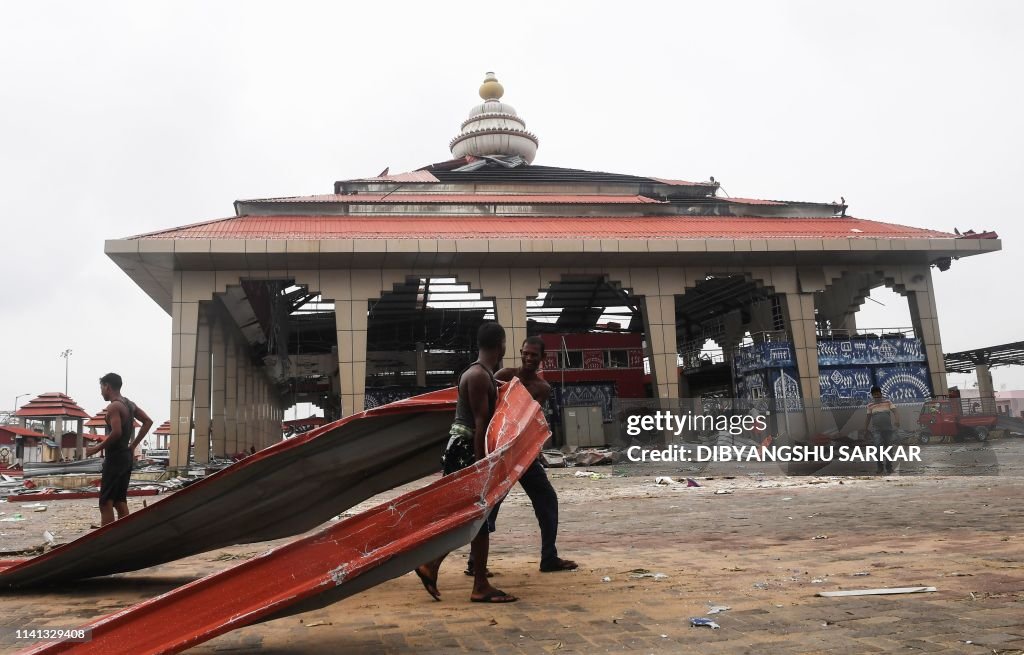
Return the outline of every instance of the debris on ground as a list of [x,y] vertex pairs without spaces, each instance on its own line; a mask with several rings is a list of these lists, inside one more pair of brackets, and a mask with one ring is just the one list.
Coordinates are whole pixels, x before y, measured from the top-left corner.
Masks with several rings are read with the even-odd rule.
[[712,615],[730,610],[732,608],[729,606],[716,606],[709,607],[707,614]]
[[606,583],[612,581],[612,578],[608,576],[604,576],[601,581]]
[[820,534],[813,537],[812,536],[812,540],[819,540],[828,539],[828,535]]
[[619,447],[601,448],[588,448],[580,449],[575,446],[566,446],[559,450],[543,450],[540,457],[542,465],[549,468],[556,468],[578,466],[586,467],[600,465],[609,465],[619,463],[625,459],[624,449]]
[[887,588],[821,592],[815,595],[822,597],[839,597],[854,596],[877,595],[889,595],[919,593],[936,592],[938,588],[932,587],[907,587],[903,588]]
[[663,573],[654,573],[645,569],[635,569],[629,572],[631,573],[630,578],[635,579],[651,578],[655,580],[663,580],[669,577]]
[[722,495],[733,494],[733,490],[731,489],[720,489],[715,491],[715,495]]
[[590,471],[576,471],[573,477],[580,478],[597,479],[601,479],[610,477],[610,476]]
[[17,513],[7,517],[0,519],[0,522],[16,522],[25,520],[21,513]]
[[719,629],[720,627],[714,620],[701,617],[690,617],[690,623],[692,627],[709,627],[713,629]]
[[566,467],[566,457],[561,451],[555,450],[544,450],[540,456],[541,464],[546,468],[562,468]]

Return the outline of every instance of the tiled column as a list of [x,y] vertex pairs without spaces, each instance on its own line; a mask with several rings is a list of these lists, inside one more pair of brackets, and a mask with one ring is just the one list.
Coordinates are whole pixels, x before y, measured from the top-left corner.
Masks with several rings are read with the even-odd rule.
[[536,284],[531,281],[525,290],[519,283],[513,291],[513,272],[509,269],[481,269],[479,273],[479,283],[482,297],[494,297],[496,321],[504,327],[506,332],[506,355],[501,365],[507,367],[517,367],[520,363],[519,353],[522,342],[527,338],[526,307],[526,299],[528,295],[537,295]]
[[269,413],[268,409],[269,397],[269,392],[268,383],[265,375],[260,374],[260,381],[259,388],[260,396],[259,400],[261,448],[265,448],[270,445],[269,422]]
[[948,391],[946,373],[933,286],[930,270],[924,269],[917,274],[924,276],[923,289],[908,292],[908,303],[915,333],[920,340],[925,351],[933,393],[939,395],[946,395]]
[[646,268],[629,270],[629,282],[623,282],[624,286],[630,286],[635,294],[643,297],[642,306],[648,357],[651,367],[652,381],[656,397],[663,399],[679,399],[678,354],[676,332],[675,297],[685,293],[688,273],[682,268]]
[[[379,298],[383,290],[382,273],[380,269],[324,271],[321,276],[321,295],[326,299],[334,300],[335,307],[337,339],[338,375],[342,417],[363,411],[365,399],[366,355],[366,338],[368,303],[371,298]],[[391,285],[390,279],[387,284],[389,289]]]
[[239,452],[237,440],[238,387],[237,348],[234,336],[227,330],[228,326],[224,324],[224,337],[225,341],[224,352],[225,385],[224,394],[225,398],[224,417],[224,453],[229,456]]
[[198,297],[193,288],[194,278],[176,270],[173,276],[172,289],[172,375],[171,383],[169,464],[171,468],[179,468],[188,466],[193,410],[193,400],[199,307]]
[[239,344],[237,358],[237,401],[236,424],[236,440],[239,451],[248,451],[250,438],[248,431],[248,390],[249,384],[248,375],[247,354],[243,347]]
[[211,384],[210,380],[211,368],[210,337],[210,326],[207,307],[201,305],[199,314],[197,336],[195,375],[195,399],[194,420],[195,430],[193,456],[197,464],[205,464],[209,462],[211,412],[210,404]]
[[798,374],[806,433],[798,433],[799,423],[790,423],[791,437],[796,438],[810,436],[818,432],[821,420],[820,399],[820,388],[817,346],[817,330],[814,311],[814,293],[783,293],[788,326],[794,349]]
[[212,452],[215,457],[223,457],[227,454],[226,445],[226,348],[224,330],[224,318],[212,322],[210,329],[211,335],[211,357],[212,361],[211,378],[211,434]]
[[256,390],[253,366],[247,353],[244,363],[245,367],[245,385],[246,383],[244,423],[245,424],[244,441],[244,445],[248,450],[253,446],[258,446],[258,436],[256,432],[254,408],[255,404]]

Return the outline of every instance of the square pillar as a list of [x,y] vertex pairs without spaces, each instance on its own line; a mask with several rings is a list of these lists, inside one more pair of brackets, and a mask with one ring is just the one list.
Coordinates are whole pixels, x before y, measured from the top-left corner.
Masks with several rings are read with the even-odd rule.
[[223,457],[227,454],[226,445],[226,357],[227,351],[223,326],[223,318],[210,326],[211,339],[210,344],[212,365],[211,374],[211,443],[213,455],[217,457]]
[[236,356],[237,386],[236,397],[237,401],[236,410],[236,446],[239,451],[248,451],[247,418],[248,392],[247,357],[244,346],[238,345]]
[[788,331],[793,345],[802,402],[804,421],[790,422],[791,437],[810,437],[821,429],[820,385],[818,363],[817,330],[815,319],[815,300],[814,293],[782,293]]
[[[679,399],[678,347],[676,333],[675,297],[685,293],[688,273],[684,268],[635,268],[628,271],[628,285],[637,296],[642,296],[641,306],[645,329],[646,353],[650,364],[654,396],[660,399]],[[625,274],[618,271],[615,275],[626,286]]]
[[526,299],[528,294],[536,295],[538,289],[532,288],[525,294],[513,284],[511,269],[481,269],[479,273],[480,289],[483,297],[493,297],[495,305],[495,320],[506,329],[506,355],[502,362],[502,367],[517,367],[520,363],[520,348],[527,335],[527,324]]
[[936,304],[932,279],[930,269],[923,269],[921,273],[925,278],[925,290],[908,291],[908,303],[915,334],[920,341],[925,354],[931,380],[933,395],[948,395],[948,386]]
[[209,464],[210,442],[211,408],[211,383],[210,378],[211,368],[210,335],[211,330],[206,307],[201,307],[198,320],[195,374],[195,383],[194,420],[195,430],[193,456],[197,464]]
[[[380,297],[384,289],[383,274],[381,269],[356,269],[338,271],[322,272],[320,286],[321,297],[334,301],[337,339],[338,385],[342,418],[363,411],[365,403],[366,355],[368,312],[369,301]],[[391,275],[387,284],[390,289]]]
[[239,452],[237,439],[238,387],[238,348],[234,337],[231,333],[227,333],[225,324],[224,370],[225,378],[224,395],[225,399],[224,414],[224,453],[230,456]]
[[171,469],[188,467],[191,441],[195,371],[199,314],[199,302],[195,300],[186,300],[183,291],[183,272],[175,272],[174,277],[172,299],[172,369],[170,415],[169,456]]

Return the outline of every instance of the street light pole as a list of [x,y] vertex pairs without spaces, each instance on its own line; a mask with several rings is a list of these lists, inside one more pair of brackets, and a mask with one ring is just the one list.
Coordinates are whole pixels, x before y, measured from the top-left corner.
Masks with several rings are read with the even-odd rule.
[[21,397],[24,397],[32,394],[28,393],[25,393],[23,394],[16,395],[16,400],[14,406],[14,412],[16,413],[18,410],[18,404],[20,400]]
[[65,358],[65,395],[69,394],[68,393],[68,368],[70,356],[72,355],[72,349],[68,348],[60,353],[60,357]]

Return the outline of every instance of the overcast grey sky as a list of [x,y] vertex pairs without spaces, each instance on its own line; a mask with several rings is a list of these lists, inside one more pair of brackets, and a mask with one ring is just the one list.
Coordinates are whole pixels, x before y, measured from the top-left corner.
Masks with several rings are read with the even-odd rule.
[[[96,379],[109,369],[122,373],[129,394],[159,422],[168,418],[170,319],[103,255],[103,240],[230,215],[234,199],[330,192],[333,180],[411,169],[448,158],[447,144],[474,103],[484,71],[495,70],[511,103],[541,140],[538,164],[697,180],[714,175],[733,196],[828,202],[845,195],[853,216],[945,230],[996,229],[1004,241],[1003,253],[957,261],[949,272],[935,274],[946,351],[1022,339],[1020,293],[1022,231],[1014,198],[1024,174],[1021,118],[1024,6],[1014,2],[403,3],[6,2],[0,5],[0,212],[3,222],[0,408],[13,407],[15,395],[64,389],[63,349],[72,347],[69,393],[91,413],[101,408]],[[905,301],[882,293],[886,308],[869,302],[861,325],[908,324]],[[1024,388],[1024,370],[996,369],[996,387]]]

